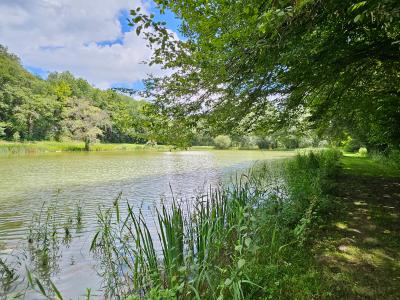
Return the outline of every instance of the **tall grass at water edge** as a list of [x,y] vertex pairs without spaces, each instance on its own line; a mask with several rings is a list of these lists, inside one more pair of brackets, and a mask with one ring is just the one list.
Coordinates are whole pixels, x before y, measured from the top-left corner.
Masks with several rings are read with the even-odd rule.
[[112,208],[100,210],[98,214],[99,228],[92,242],[91,251],[95,252],[101,263],[101,274],[104,280],[105,292],[109,298],[124,299],[304,299],[325,297],[328,292],[321,275],[314,266],[308,245],[313,232],[324,217],[330,212],[332,203],[327,195],[332,186],[331,179],[337,170],[340,153],[334,150],[298,154],[295,158],[281,163],[265,164],[237,178],[231,185],[211,190],[191,201],[173,200],[171,204],[162,204],[155,212],[156,233],[142,211],[137,212],[128,204],[128,212],[122,217],[118,198]]
[[[54,142],[50,141],[30,142],[10,142],[0,141],[0,154],[26,154],[33,153],[56,152],[81,152],[85,151],[85,144],[82,142],[73,141],[67,142]],[[143,150],[164,151],[168,151],[171,147],[163,145],[150,146],[143,144],[107,144],[97,143],[90,146],[90,150],[95,152],[104,151],[137,151]]]

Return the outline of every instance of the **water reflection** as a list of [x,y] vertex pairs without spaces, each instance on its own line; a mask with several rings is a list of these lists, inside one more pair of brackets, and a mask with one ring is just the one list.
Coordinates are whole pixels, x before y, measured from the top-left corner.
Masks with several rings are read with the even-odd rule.
[[[3,252],[27,249],[26,255],[29,259],[32,270],[36,271],[45,279],[50,277],[65,297],[75,299],[85,294],[86,288],[91,288],[94,294],[98,294],[99,280],[95,267],[94,259],[89,253],[90,243],[97,225],[96,216],[99,206],[110,207],[118,194],[122,192],[121,205],[123,210],[127,202],[135,210],[141,209],[145,217],[152,218],[152,209],[159,204],[161,199],[168,202],[171,198],[171,186],[176,198],[190,198],[203,192],[211,186],[215,186],[235,172],[250,167],[256,160],[275,159],[290,156],[291,152],[231,151],[218,151],[206,152],[189,152],[155,153],[150,152],[120,153],[62,153],[42,155],[10,157],[0,157],[0,248]],[[53,245],[48,244],[49,254],[56,261],[56,265],[39,268],[43,262],[35,261],[40,256],[28,241],[29,225],[34,214],[40,213],[43,203],[50,204],[57,201],[57,224],[61,242]],[[79,212],[76,204],[80,202],[81,226],[77,226],[75,221]],[[26,298],[36,298],[32,294]]]

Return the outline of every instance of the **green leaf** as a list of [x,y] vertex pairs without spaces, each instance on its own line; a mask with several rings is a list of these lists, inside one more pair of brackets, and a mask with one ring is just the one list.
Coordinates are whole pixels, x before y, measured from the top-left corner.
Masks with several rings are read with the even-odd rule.
[[360,14],[358,15],[354,18],[354,22],[357,23],[357,22],[362,20],[363,16],[363,15]]
[[232,282],[233,281],[229,278],[227,278],[224,283],[225,286],[229,286]]
[[239,245],[235,246],[235,251],[239,251],[238,252],[242,251],[243,246],[242,245]]
[[47,295],[43,286],[39,280],[40,279],[35,278],[35,282],[37,286],[38,286],[40,291],[42,295],[47,297]]
[[244,266],[246,262],[245,259],[239,259],[238,264],[237,262],[238,268],[239,269],[240,269]]
[[51,280],[50,283],[50,284],[57,297],[57,300],[63,300],[63,298],[61,294],[57,288]]

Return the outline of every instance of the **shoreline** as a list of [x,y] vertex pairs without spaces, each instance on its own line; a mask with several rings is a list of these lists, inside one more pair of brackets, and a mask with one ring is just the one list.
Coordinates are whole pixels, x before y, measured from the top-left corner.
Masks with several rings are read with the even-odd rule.
[[144,144],[114,143],[97,143],[92,145],[90,150],[86,151],[84,142],[60,142],[44,141],[22,142],[18,142],[0,141],[0,155],[5,154],[34,154],[39,153],[80,152],[119,152],[140,151],[163,152],[188,151],[259,151],[264,152],[285,151],[290,152],[302,149],[242,149],[237,147],[233,147],[223,150],[215,149],[214,146],[193,146],[186,149],[178,149],[168,145],[161,145],[151,146]]

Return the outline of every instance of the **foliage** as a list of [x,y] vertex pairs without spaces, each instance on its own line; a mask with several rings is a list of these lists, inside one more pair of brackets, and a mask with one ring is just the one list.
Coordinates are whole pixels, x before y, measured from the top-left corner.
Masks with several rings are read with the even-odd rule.
[[68,72],[48,74],[48,80],[43,80],[30,74],[22,67],[18,58],[14,55],[9,53],[5,47],[0,46],[0,138],[17,141],[60,140],[67,137],[92,142],[98,137],[104,142],[129,142],[144,143],[148,138],[148,130],[145,126],[145,117],[142,111],[143,105],[150,105],[143,101],[138,101],[110,90],[104,91],[92,87],[86,80],[79,78],[74,78],[72,74]]
[[174,198],[170,205],[162,204],[155,213],[157,235],[152,234],[154,230],[141,211],[135,213],[129,203],[127,216],[121,214],[119,198],[114,202],[114,207],[100,210],[98,215],[100,227],[93,240],[91,250],[96,252],[102,263],[101,271],[107,291],[107,296],[114,298],[145,299],[270,299],[323,298],[329,294],[327,287],[311,261],[312,256],[305,243],[329,209],[329,200],[324,193],[331,188],[329,179],[336,171],[339,154],[334,151],[301,154],[294,160],[287,161],[283,164],[265,165],[244,176],[238,178],[232,184],[221,189],[212,190],[189,204]]
[[342,141],[342,145],[344,150],[348,152],[354,152],[358,151],[359,148],[364,147],[363,143],[357,139],[351,138],[353,137],[348,136],[346,140]]
[[383,164],[388,166],[388,168],[392,168],[400,170],[400,151],[398,150],[391,150],[387,152],[382,152],[374,151],[368,154],[369,157],[374,161],[378,163]]
[[259,138],[257,136],[251,135],[245,135],[241,137],[240,136],[239,144],[239,148],[242,149],[257,149],[258,147],[258,142]]
[[79,140],[83,140],[85,143],[85,150],[89,151],[89,145],[97,141],[97,138],[103,135],[103,130],[110,125],[109,117],[106,112],[101,110],[101,109],[91,105],[88,101],[80,100],[75,98],[70,98],[64,112],[65,116],[60,126],[70,134],[72,139]]
[[300,116],[305,117],[318,131],[340,139],[347,132],[375,147],[400,147],[399,83],[400,57],[399,45],[400,31],[400,14],[397,0],[345,1],[330,0],[272,1],[260,1],[256,0],[229,2],[218,0],[205,1],[201,0],[180,1],[156,0],[160,11],[170,10],[183,21],[179,31],[184,38],[178,40],[161,23],[154,20],[154,15],[149,16],[133,9],[131,23],[136,26],[138,34],[143,33],[155,53],[151,63],[159,63],[171,71],[169,75],[159,78],[149,78],[147,82],[147,93],[153,96],[157,105],[168,111],[179,110],[191,115],[204,116],[215,127],[222,128],[226,133],[230,129],[240,127],[248,129],[259,127],[274,129],[288,126]]
[[232,142],[229,136],[225,135],[220,135],[216,137],[215,137],[213,141],[214,141],[214,144],[217,149],[227,149],[231,146]]
[[[0,153],[11,154],[41,153],[44,152],[85,151],[85,142],[71,141],[58,142],[50,141],[40,141],[38,142],[25,142],[21,143],[5,142],[0,142]],[[163,151],[167,151],[170,149],[169,146],[163,145],[154,145],[154,147],[149,147],[145,144],[111,144],[97,143],[90,146],[91,151],[138,151],[146,150]]]
[[366,157],[368,154],[368,152],[367,148],[363,147],[361,147],[360,149],[359,147],[358,154],[362,157]]

